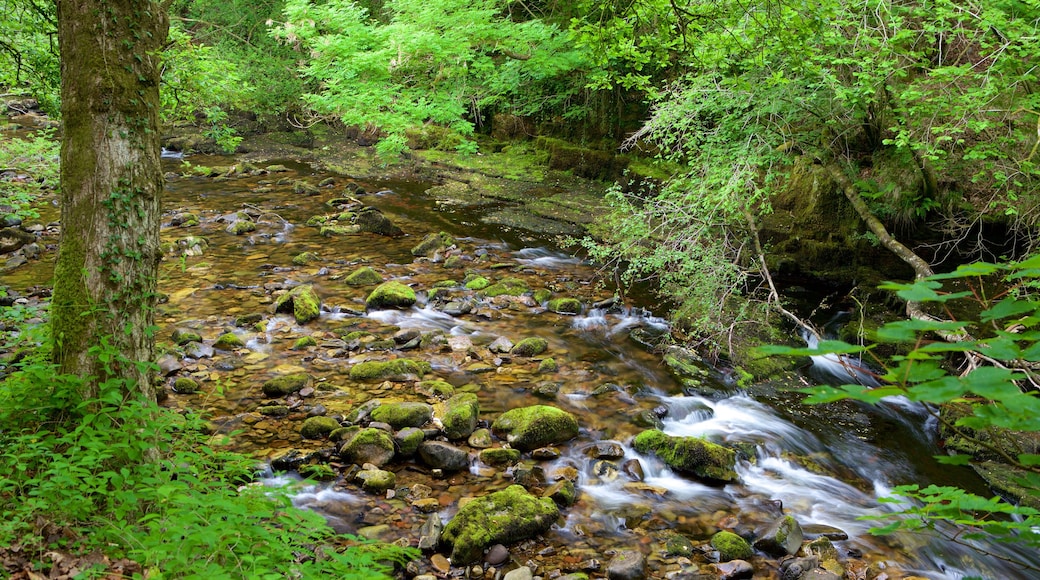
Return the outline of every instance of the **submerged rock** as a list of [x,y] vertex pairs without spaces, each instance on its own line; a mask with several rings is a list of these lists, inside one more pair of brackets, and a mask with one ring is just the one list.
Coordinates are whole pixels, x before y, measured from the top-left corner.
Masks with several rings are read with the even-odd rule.
[[625,549],[627,550],[621,550],[612,558],[607,567],[607,576],[608,580],[641,580],[646,578],[646,560],[643,554],[637,550]]
[[560,514],[555,502],[548,498],[537,498],[518,485],[512,485],[505,489],[471,501],[462,506],[449,523],[444,527],[442,538],[452,549],[451,560],[456,565],[468,564],[479,560],[485,547],[498,543],[508,544],[529,538],[548,530]]
[[411,252],[413,256],[420,257],[429,257],[439,250],[442,250],[455,244],[454,238],[449,234],[445,232],[433,233],[426,236],[419,244],[412,248]]
[[298,324],[304,324],[319,317],[321,303],[312,286],[308,284],[294,287],[288,292],[279,296],[275,302],[274,311],[282,313],[292,313]]
[[295,373],[274,378],[267,381],[263,384],[262,389],[265,396],[270,397],[282,397],[312,385],[313,379],[308,373]]
[[492,425],[492,430],[498,437],[504,437],[514,447],[521,450],[529,450],[566,441],[578,435],[579,428],[576,418],[571,414],[555,407],[544,405],[517,408],[503,413]]
[[760,535],[754,544],[755,548],[778,557],[793,555],[797,553],[801,547],[804,536],[800,526],[793,516],[786,515],[776,521]]
[[407,308],[415,304],[416,300],[416,295],[414,290],[408,286],[400,282],[394,281],[389,281],[381,284],[374,289],[366,299],[366,308],[373,310],[392,308]]
[[580,301],[573,298],[563,297],[554,299],[548,301],[547,305],[547,309],[552,312],[562,314],[569,314],[573,315],[580,314],[582,310],[582,305]]
[[736,453],[730,449],[697,437],[674,437],[652,428],[637,435],[633,441],[633,446],[636,451],[655,455],[671,467],[681,472],[693,474],[702,478],[726,481],[736,481],[738,476],[734,469],[736,460]]

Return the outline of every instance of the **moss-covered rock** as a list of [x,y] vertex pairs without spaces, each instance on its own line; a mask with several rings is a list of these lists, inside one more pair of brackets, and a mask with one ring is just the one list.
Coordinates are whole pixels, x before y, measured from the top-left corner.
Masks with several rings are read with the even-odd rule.
[[641,453],[653,454],[677,471],[692,474],[702,478],[724,481],[736,481],[738,477],[734,469],[736,458],[735,451],[698,437],[673,437],[655,429],[644,431],[635,437],[633,444],[634,449]]
[[477,457],[487,465],[497,467],[515,464],[520,460],[521,456],[520,450],[512,448],[499,447],[482,449]]
[[340,450],[341,459],[358,464],[370,463],[379,467],[386,465],[393,459],[395,449],[393,440],[390,434],[380,429],[372,428],[366,428],[355,431],[343,444]]
[[581,313],[582,309],[582,303],[578,300],[574,298],[564,297],[549,300],[547,304],[547,309],[552,312],[556,313],[576,315]]
[[543,493],[543,497],[547,497],[551,499],[558,505],[562,507],[568,507],[573,505],[577,499],[577,495],[576,488],[573,482],[564,478],[551,486]]
[[795,554],[800,550],[804,534],[796,519],[790,515],[785,515],[768,527],[754,543],[754,547],[777,557],[781,557]]
[[540,361],[538,368],[538,372],[544,374],[553,373],[558,371],[558,366],[554,358],[547,358]]
[[368,286],[382,283],[383,279],[381,275],[377,273],[374,269],[368,266],[364,266],[359,268],[346,277],[344,281],[347,285],[354,286]]
[[177,345],[182,346],[190,342],[202,342],[202,338],[199,333],[188,329],[178,328],[173,331],[171,339]]
[[429,257],[439,250],[442,250],[455,244],[454,238],[449,234],[445,232],[433,233],[428,235],[418,244],[411,250],[412,255],[418,257]]
[[374,289],[366,299],[366,308],[374,310],[392,308],[407,308],[415,304],[416,300],[416,295],[414,290],[410,287],[400,282],[394,281],[389,281],[381,284]]
[[555,502],[548,498],[536,498],[519,485],[512,485],[505,489],[471,501],[460,508],[458,512],[443,529],[442,538],[452,549],[451,560],[454,565],[465,565],[478,560],[486,547],[496,543],[508,544],[529,538],[548,530],[560,514]]
[[228,351],[244,347],[246,343],[238,335],[229,332],[219,336],[214,343],[214,348]]
[[578,435],[579,428],[576,418],[571,414],[555,407],[544,405],[535,405],[510,410],[499,416],[492,425],[492,430],[497,436],[505,438],[514,448],[528,450],[564,442]]
[[317,345],[317,341],[313,337],[309,336],[305,336],[296,340],[292,346],[292,350],[304,350],[310,347]]
[[454,386],[447,382],[439,379],[418,382],[416,386],[418,391],[428,396],[440,399],[447,399],[455,395],[455,390]]
[[277,298],[274,307],[275,312],[284,313],[292,313],[298,324],[304,324],[319,317],[321,302],[310,284],[297,286]]
[[322,225],[319,230],[319,234],[324,237],[333,237],[357,234],[361,232],[360,226],[354,225],[341,225],[337,223],[327,223]]
[[426,424],[433,416],[433,410],[431,406],[425,403],[417,402],[390,402],[381,405],[372,410],[370,415],[373,420],[389,424],[395,429],[400,429],[408,427],[420,427]]
[[378,209],[373,207],[365,207],[358,210],[354,215],[352,219],[352,223],[360,228],[360,231],[395,238],[403,236],[404,234],[403,230],[395,224]]
[[539,337],[530,337],[524,339],[517,343],[510,349],[510,353],[516,356],[529,357],[536,356],[545,352],[548,347],[548,341]]
[[432,368],[428,362],[402,358],[386,361],[367,361],[356,364],[350,370],[350,379],[364,381],[388,380],[401,382],[421,378],[425,373],[430,372]]
[[472,393],[461,393],[452,397],[443,403],[436,405],[435,414],[442,423],[444,435],[450,440],[456,440],[466,438],[475,430],[477,424],[479,412],[479,404],[477,396]]
[[256,231],[256,224],[252,221],[248,219],[240,219],[234,221],[226,227],[226,231],[234,235],[240,235],[251,232]]
[[465,283],[465,288],[475,291],[480,291],[485,289],[492,284],[486,277],[478,276],[470,280]]
[[355,477],[360,481],[362,489],[370,493],[377,494],[383,494],[388,490],[393,488],[396,484],[396,475],[390,471],[378,469],[369,469],[358,472]]
[[405,428],[398,431],[394,434],[394,440],[398,454],[404,456],[410,456],[415,454],[419,446],[424,440],[425,436],[423,430],[416,428]]
[[734,560],[745,560],[750,559],[753,555],[753,550],[750,544],[742,537],[734,533],[727,531],[720,531],[713,535],[710,541],[711,546],[719,552],[719,560],[724,562]]
[[292,264],[298,266],[304,266],[310,263],[316,262],[320,260],[320,258],[316,252],[307,251],[296,255],[292,259]]
[[301,426],[300,431],[302,437],[306,439],[316,439],[324,437],[340,427],[339,423],[333,418],[326,416],[314,416],[306,419]]
[[509,277],[502,280],[485,288],[482,292],[485,296],[494,297],[503,295],[516,296],[520,296],[530,291],[528,284],[522,279],[513,277]]
[[185,394],[192,394],[198,392],[200,388],[199,383],[193,379],[186,377],[178,377],[173,384],[173,390],[178,393]]
[[270,379],[263,384],[262,389],[265,396],[270,397],[281,397],[300,390],[313,384],[313,378],[308,373],[295,373]]

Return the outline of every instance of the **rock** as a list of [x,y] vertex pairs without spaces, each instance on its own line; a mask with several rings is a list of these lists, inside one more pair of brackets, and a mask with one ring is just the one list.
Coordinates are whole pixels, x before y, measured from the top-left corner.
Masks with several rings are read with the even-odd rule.
[[159,367],[162,376],[168,376],[173,374],[182,369],[184,367],[177,358],[170,354],[164,354],[155,362]]
[[547,309],[552,312],[562,314],[576,315],[581,313],[582,309],[582,304],[578,299],[563,297],[554,299],[548,301],[547,305]]
[[638,550],[619,550],[617,554],[612,558],[607,567],[607,576],[608,580],[641,580],[646,578],[646,561],[644,555]]
[[457,440],[469,437],[476,428],[479,412],[479,402],[475,393],[461,393],[437,405],[435,409],[435,415],[442,423],[444,436],[451,440]]
[[540,361],[538,368],[538,373],[543,374],[553,373],[558,371],[558,366],[556,362],[553,358],[547,358]]
[[514,409],[503,413],[491,426],[493,433],[504,438],[514,447],[521,450],[528,450],[564,442],[578,435],[579,428],[576,418],[571,414],[558,408],[545,405],[536,405]]
[[416,300],[416,295],[414,290],[405,284],[395,281],[389,281],[381,284],[374,289],[366,299],[366,307],[371,310],[375,310],[391,308],[407,308],[415,304]]
[[321,191],[318,187],[301,180],[297,180],[292,183],[293,193],[311,196],[320,195]]
[[352,366],[349,373],[350,379],[362,381],[378,381],[387,380],[399,382],[414,380],[422,377],[426,372],[430,372],[432,368],[428,362],[402,358],[386,361],[365,361]]
[[256,224],[250,219],[237,219],[231,222],[226,228],[225,232],[235,235],[241,235],[255,231],[257,228]]
[[488,448],[481,451],[478,456],[481,461],[488,465],[497,467],[514,464],[520,460],[521,453],[518,449],[504,448]]
[[253,313],[236,317],[235,322],[235,327],[247,327],[252,326],[258,323],[263,319],[263,315],[259,313]]
[[298,324],[304,324],[319,317],[321,302],[310,284],[297,286],[276,299],[274,308],[275,312],[287,313],[291,312]]
[[830,540],[824,537],[820,537],[806,545],[806,552],[817,557],[822,568],[840,578],[845,576],[846,570],[844,566],[840,561],[839,553]]
[[260,406],[255,410],[261,415],[279,418],[283,418],[289,415],[290,410],[287,405],[269,405],[267,406]]
[[680,534],[676,533],[667,538],[665,546],[666,553],[671,556],[691,557],[695,553],[695,548],[690,539]]
[[588,457],[595,459],[609,459],[614,460],[623,458],[625,453],[623,446],[618,441],[603,440],[605,441],[598,441],[584,448],[583,453]]
[[188,342],[184,347],[185,356],[196,359],[207,358],[211,358],[214,354],[214,347],[197,342]]
[[779,557],[796,554],[800,550],[804,535],[800,526],[793,516],[787,514],[776,521],[764,531],[754,543],[754,547],[774,556]]
[[227,351],[233,350],[237,348],[241,348],[245,346],[245,342],[237,335],[233,333],[225,333],[217,338],[213,345],[214,348]]
[[533,572],[528,566],[521,566],[508,572],[503,576],[503,580],[533,580]]
[[268,397],[282,397],[312,385],[313,379],[308,373],[297,373],[282,376],[271,379],[265,382],[262,387],[264,395]]
[[712,547],[719,552],[719,558],[722,561],[739,560],[745,560],[753,557],[753,551],[751,545],[742,537],[734,533],[727,531],[720,531],[713,535],[710,542]]
[[438,515],[431,515],[423,524],[420,529],[420,536],[417,548],[421,550],[431,550],[436,548],[440,542],[440,538],[443,530],[443,525]]
[[328,436],[331,432],[340,427],[340,424],[333,418],[326,416],[314,416],[306,419],[303,423],[300,429],[301,436],[306,439],[316,439]]
[[347,285],[354,286],[368,286],[382,283],[383,279],[381,275],[377,273],[374,269],[368,266],[364,266],[359,268],[346,277],[344,281]]
[[506,562],[509,557],[509,551],[503,544],[495,544],[490,548],[485,556],[485,562],[493,566],[498,566]]
[[512,349],[514,345],[511,340],[505,337],[498,337],[488,345],[488,349],[492,352],[497,353],[508,353]]
[[408,427],[397,431],[394,435],[394,441],[398,454],[405,456],[409,456],[414,455],[425,438],[424,432],[420,429]]
[[842,541],[850,539],[847,532],[835,527],[822,524],[807,524],[802,526],[803,535],[805,539],[814,540],[821,537],[826,538],[832,541]]
[[320,256],[314,252],[308,251],[296,255],[292,259],[292,264],[298,266],[303,266],[320,260]]
[[468,469],[470,461],[467,452],[451,444],[440,441],[424,441],[419,445],[418,452],[419,456],[425,464],[434,469],[440,469],[446,472],[456,472]]
[[411,252],[413,256],[420,257],[429,257],[439,250],[443,250],[451,246],[455,245],[455,240],[451,235],[444,232],[432,233],[426,236],[419,244],[412,248]]
[[15,227],[7,227],[0,230],[0,255],[13,252],[28,244],[33,243],[36,239],[34,235]]
[[529,538],[548,530],[559,516],[559,510],[550,498],[536,498],[519,485],[511,485],[505,489],[471,501],[462,506],[443,531],[442,538],[452,549],[452,561],[460,565],[472,563],[480,558],[485,547],[498,543],[508,544]]
[[408,427],[418,428],[424,425],[433,417],[433,409],[429,404],[418,402],[395,402],[391,403],[385,403],[372,410],[370,415],[373,420],[387,423],[396,430]]
[[178,393],[185,394],[192,394],[198,392],[200,387],[196,380],[186,377],[178,377],[173,384],[173,390]]
[[464,285],[466,289],[474,291],[480,291],[485,289],[492,284],[486,277],[478,276],[466,282]]
[[530,291],[530,288],[524,280],[519,278],[506,278],[485,288],[481,293],[488,297],[494,297],[503,295],[514,296],[520,296]]
[[819,559],[815,556],[807,556],[809,557],[792,558],[784,560],[780,565],[779,576],[780,580],[841,580],[841,578],[835,574],[826,570],[819,568]]
[[202,338],[200,334],[192,330],[186,329],[178,328],[173,331],[171,339],[177,345],[182,346],[190,342],[202,342]]
[[732,560],[728,562],[718,563],[712,565],[718,573],[719,580],[735,580],[748,579],[754,577],[754,569],[751,563],[744,560]]
[[360,233],[360,227],[355,225],[341,225],[334,223],[322,224],[319,230],[319,235],[326,237],[330,237],[356,234]]
[[360,480],[362,489],[370,493],[379,494],[384,494],[388,489],[392,489],[396,484],[396,475],[392,472],[380,469],[363,469],[355,475],[355,480]]
[[373,207],[364,207],[356,212],[351,222],[358,226],[362,232],[366,232],[389,237],[400,237],[404,235],[403,230],[397,226],[379,210]]
[[555,483],[551,486],[543,493],[543,497],[550,497],[559,507],[567,507],[571,506],[576,502],[577,496],[575,485],[572,481],[564,479]]
[[516,356],[529,357],[535,356],[546,351],[548,347],[548,343],[545,339],[538,337],[529,337],[518,342],[510,349],[510,353]]
[[448,382],[438,379],[418,382],[416,386],[418,391],[426,395],[440,399],[447,399],[455,395],[455,387]]
[[296,340],[291,348],[291,350],[297,351],[306,349],[313,346],[317,346],[317,341],[313,337],[309,336],[305,336]]
[[383,430],[372,428],[365,428],[357,431],[345,441],[340,450],[340,455],[342,459],[358,464],[370,463],[378,467],[384,466],[392,460],[394,455],[394,442],[390,435]]
[[677,471],[692,474],[702,478],[724,481],[735,481],[739,478],[734,469],[737,456],[734,451],[703,439],[695,437],[673,437],[655,429],[642,431],[633,441],[633,448],[640,453],[653,454]]

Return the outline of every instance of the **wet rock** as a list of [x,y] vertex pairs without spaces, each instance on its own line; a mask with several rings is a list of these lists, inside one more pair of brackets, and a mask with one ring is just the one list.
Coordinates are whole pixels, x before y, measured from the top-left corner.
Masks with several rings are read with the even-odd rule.
[[421,331],[414,328],[403,329],[395,333],[392,338],[395,343],[399,345],[408,343],[421,336]]
[[394,458],[394,442],[390,435],[383,430],[371,428],[364,428],[355,432],[344,443],[340,451],[341,458],[347,461],[358,464],[370,463],[378,467],[386,465]]
[[183,368],[183,366],[177,358],[170,354],[163,355],[156,361],[162,375],[164,376],[168,376],[175,373]]
[[7,227],[0,230],[0,255],[10,253],[16,251],[26,245],[35,242],[35,236],[16,227]]
[[440,309],[442,312],[451,316],[460,316],[468,314],[473,311],[474,305],[471,300],[453,300],[443,305]]
[[724,481],[735,481],[739,478],[735,471],[736,455],[734,451],[701,438],[693,437],[674,437],[653,429],[644,431],[635,437],[633,444],[634,449],[640,453],[653,454],[677,471],[692,474],[702,478]]
[[545,405],[536,405],[514,409],[503,413],[491,426],[493,433],[504,438],[514,447],[521,450],[529,450],[548,445],[562,443],[576,436],[579,430],[576,418],[571,414],[558,408]]
[[744,560],[751,558],[753,554],[752,546],[742,537],[734,533],[727,531],[720,531],[713,535],[710,542],[712,547],[719,553],[719,558],[721,561]]
[[235,235],[241,235],[255,231],[257,228],[256,224],[251,219],[237,219],[231,222],[225,229],[226,232]]
[[642,465],[637,459],[630,459],[623,462],[621,466],[622,472],[632,480],[638,482],[642,482],[645,478],[645,474],[643,470]]
[[320,195],[321,191],[317,186],[311,184],[301,180],[295,180],[292,185],[293,193],[311,196]]
[[787,515],[777,520],[764,531],[754,543],[754,547],[777,557],[796,554],[800,548],[804,537],[800,526],[793,516]]
[[192,394],[198,392],[200,388],[198,382],[193,379],[186,377],[181,377],[176,379],[173,385],[173,390],[178,393],[185,394]]
[[521,566],[508,572],[503,576],[503,580],[533,580],[533,572],[528,566]]
[[530,291],[530,288],[524,279],[510,277],[502,280],[485,288],[481,293],[488,297],[495,297],[504,295],[509,296],[520,296]]
[[538,373],[543,374],[553,373],[558,371],[559,369],[555,359],[551,358],[547,358],[540,361],[538,368]]
[[751,563],[744,560],[732,560],[727,562],[719,563],[712,565],[718,574],[719,580],[735,580],[748,579],[754,577],[754,569]]
[[316,262],[322,259],[314,252],[307,251],[296,255],[292,259],[292,264],[299,266],[304,266],[310,263]]
[[446,472],[462,471],[469,468],[469,456],[467,452],[451,444],[440,441],[424,441],[419,445],[418,452],[419,456],[425,464],[435,469],[440,469]]
[[847,532],[835,527],[822,524],[807,524],[802,526],[803,535],[805,539],[812,540],[819,538],[826,538],[832,541],[843,541],[849,538]]
[[252,326],[258,323],[263,319],[263,315],[259,313],[253,313],[236,317],[235,322],[235,327],[247,327]]
[[489,352],[498,353],[508,353],[512,349],[514,345],[512,341],[505,337],[498,337],[488,345]]
[[477,276],[466,282],[464,285],[466,289],[474,291],[479,291],[484,290],[491,285],[490,280],[485,277],[481,276]]
[[416,300],[416,295],[414,290],[405,284],[395,281],[389,281],[381,284],[374,289],[366,299],[366,307],[371,310],[375,310],[391,308],[407,308],[415,304]]
[[477,449],[485,449],[490,447],[493,445],[493,441],[490,430],[484,428],[477,429],[471,434],[467,440],[468,445]]
[[337,223],[327,223],[322,225],[319,230],[319,235],[326,237],[331,237],[358,234],[361,231],[360,226],[354,225],[340,225]]
[[493,566],[498,566],[506,562],[509,557],[509,551],[503,544],[495,544],[490,548],[485,556],[485,562]]
[[620,550],[611,560],[608,564],[606,572],[608,580],[641,580],[646,578],[646,560],[643,554],[636,550]]
[[180,328],[177,328],[173,331],[171,339],[176,344],[182,346],[190,342],[201,342],[202,338],[201,335],[193,330]]
[[779,575],[780,580],[840,580],[840,577],[819,567],[819,559],[815,556],[807,556],[809,557],[791,558],[783,561],[780,566]]
[[436,549],[439,543],[443,528],[443,524],[438,515],[431,515],[423,524],[420,529],[420,536],[417,548],[424,551]]
[[577,499],[577,495],[576,488],[573,482],[565,479],[555,483],[544,492],[543,497],[550,497],[559,507],[568,507],[573,505]]
[[274,378],[267,381],[263,384],[262,389],[265,396],[273,398],[285,396],[312,385],[313,379],[308,373],[295,373]]
[[361,488],[369,493],[382,494],[396,485],[396,475],[390,471],[378,469],[364,469],[355,474],[355,479],[361,481]]
[[669,346],[663,358],[665,364],[673,374],[686,389],[695,390],[703,386],[705,380],[710,378],[710,367],[703,362],[702,358],[692,351],[678,346]]
[[424,425],[433,417],[433,410],[430,405],[418,402],[393,402],[380,405],[371,411],[371,418],[375,421],[385,422],[395,429],[410,427],[416,428]]
[[404,456],[409,456],[414,455],[425,438],[424,432],[420,429],[414,428],[405,428],[398,431],[394,434],[394,440],[398,454]]
[[241,348],[245,346],[245,342],[237,335],[233,333],[225,333],[217,338],[213,345],[214,348],[227,351],[233,350],[237,348]]
[[546,306],[549,311],[560,314],[576,315],[581,313],[582,309],[582,303],[577,299],[566,297],[562,297],[549,300]]
[[521,452],[517,449],[498,447],[500,448],[487,448],[482,450],[478,456],[481,461],[488,465],[497,467],[515,464],[520,460]]
[[185,356],[193,359],[210,358],[214,355],[214,347],[197,342],[190,342],[183,346]]
[[546,382],[538,385],[534,388],[533,393],[536,396],[543,399],[552,400],[556,400],[562,385],[557,382]]
[[269,405],[258,407],[256,410],[260,415],[278,418],[283,418],[289,415],[290,410],[288,406],[284,405]]
[[359,268],[346,277],[344,281],[347,285],[354,286],[368,286],[382,283],[383,279],[381,275],[377,273],[374,269],[368,266],[364,266]]
[[515,356],[532,357],[544,353],[548,347],[548,343],[545,339],[538,337],[529,337],[518,342],[508,351]]
[[301,436],[306,439],[317,439],[328,436],[331,432],[339,428],[340,424],[333,418],[326,416],[314,416],[306,419],[301,426],[300,431]]
[[304,324],[319,317],[321,302],[310,284],[297,286],[276,299],[274,307],[275,312],[286,313],[292,313],[298,324]]
[[364,207],[356,212],[352,219],[352,223],[360,228],[360,231],[390,237],[400,237],[404,235],[404,231],[396,225],[379,210],[373,207]]
[[507,544],[529,538],[548,530],[559,516],[559,510],[554,502],[547,498],[536,498],[519,485],[512,485],[505,489],[471,501],[462,506],[443,531],[442,538],[452,549],[452,561],[458,564],[467,564],[477,561],[481,556],[485,547],[498,543]]
[[839,577],[844,577],[846,572],[845,568],[840,561],[838,552],[829,539],[821,537],[809,543],[806,547],[806,551],[810,554],[815,556],[819,559],[820,565],[823,569]]
[[665,545],[666,554],[673,556],[691,557],[695,553],[695,548],[692,542],[686,537],[680,534],[673,534],[667,538]]
[[434,398],[443,399],[447,399],[455,395],[455,387],[448,382],[438,379],[420,381],[416,386],[418,392]]
[[290,349],[295,351],[304,350],[310,347],[317,346],[317,341],[313,337],[309,336],[298,338]]
[[559,449],[555,447],[541,447],[543,448],[538,448],[531,451],[531,455],[533,459],[541,461],[550,461],[558,459],[561,455],[561,453]]
[[445,232],[433,233],[428,235],[418,244],[411,249],[411,255],[418,257],[431,257],[438,251],[455,245],[455,240],[451,235]]
[[457,440],[467,438],[472,434],[476,427],[479,413],[479,402],[477,396],[473,393],[461,393],[452,397],[443,403],[437,405],[435,409],[435,415],[441,422],[444,435],[450,440]]
[[584,448],[583,453],[587,456],[594,459],[610,459],[615,460],[624,457],[624,449],[620,443],[616,441],[598,441]]
[[351,367],[349,374],[351,379],[361,381],[379,381],[386,380],[398,382],[413,380],[420,378],[432,369],[428,362],[402,358],[386,361],[367,361],[359,363]]

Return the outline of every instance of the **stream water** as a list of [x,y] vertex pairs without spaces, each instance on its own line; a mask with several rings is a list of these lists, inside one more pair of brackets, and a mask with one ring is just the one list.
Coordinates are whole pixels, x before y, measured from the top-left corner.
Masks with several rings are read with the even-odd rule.
[[[471,470],[441,477],[415,462],[395,462],[397,497],[374,497],[352,484],[301,485],[283,476],[268,483],[297,485],[296,502],[324,513],[337,528],[389,541],[414,542],[428,514],[418,512],[403,498],[414,486],[427,486],[445,522],[457,511],[459,500],[504,488],[522,473],[550,481],[576,471],[579,499],[547,535],[509,547],[512,562],[531,566],[544,577],[580,570],[600,577],[613,551],[634,547],[647,554],[652,578],[711,571],[706,541],[720,528],[746,532],[766,525],[781,513],[793,515],[808,532],[849,538],[835,541],[847,577],[1030,578],[1033,573],[947,538],[964,530],[943,529],[927,534],[871,537],[869,517],[894,509],[878,502],[892,486],[908,482],[962,485],[985,493],[969,471],[936,464],[930,456],[939,452],[922,408],[896,400],[876,409],[843,407],[851,423],[825,409],[805,410],[786,389],[803,385],[761,384],[739,390],[722,370],[705,367],[704,390],[684,388],[655,354],[629,338],[633,328],[665,333],[668,325],[643,305],[609,305],[611,294],[592,265],[561,252],[532,232],[482,224],[481,209],[439,204],[423,195],[425,183],[357,182],[370,193],[359,197],[365,205],[377,207],[407,234],[399,239],[369,234],[322,237],[317,228],[303,225],[311,216],[333,212],[324,201],[344,195],[347,176],[317,174],[304,165],[283,162],[288,172],[225,178],[176,178],[167,183],[164,243],[202,235],[210,244],[199,256],[170,256],[161,266],[161,290],[170,297],[158,312],[162,343],[176,327],[199,331],[207,345],[224,332],[237,332],[247,345],[232,352],[206,349],[180,361],[179,375],[197,378],[204,388],[197,394],[169,393],[169,406],[207,410],[224,430],[239,430],[231,445],[268,460],[294,449],[305,453],[329,444],[300,438],[299,425],[309,412],[344,414],[371,398],[424,399],[407,383],[362,383],[349,379],[349,368],[358,361],[403,356],[429,361],[435,376],[479,397],[481,420],[489,421],[510,408],[551,403],[578,416],[580,436],[559,447],[559,457],[537,460],[526,456],[518,467],[496,469],[474,461]],[[700,436],[744,450],[737,483],[711,486],[679,474],[628,447],[646,412],[661,416],[667,434]],[[478,273],[494,281],[509,276],[583,301],[582,315],[553,314],[529,297],[484,299],[460,286],[466,273]],[[370,288],[349,287],[342,279],[363,264],[416,289],[420,300],[412,309],[366,312],[364,299]],[[282,419],[256,413],[258,406],[269,404],[259,386],[274,375],[305,371],[317,376],[320,387]],[[406,353],[342,349],[341,336],[358,329],[386,338],[403,328],[457,339]],[[305,325],[272,311],[272,292],[301,283],[312,284],[324,303],[321,318]],[[444,230],[456,237],[463,267],[447,269],[442,261],[415,258],[410,251],[425,234]],[[533,360],[498,356],[485,347],[500,336],[516,341],[533,335],[548,340],[548,353]],[[426,299],[439,282],[454,296],[475,301],[472,313],[452,317]],[[47,260],[27,264],[5,276],[5,283],[23,289],[50,280]],[[225,231],[239,210],[251,211],[257,230],[238,236]],[[666,554],[665,544],[678,533],[700,547],[685,556]],[[330,176],[335,184],[316,195],[293,194],[292,181],[317,183]],[[1040,565],[1040,556],[990,544],[985,550]],[[755,577],[777,577],[776,560],[755,557]],[[235,325],[236,317],[260,313],[267,323],[263,331]],[[589,449],[611,441],[621,451],[608,459],[590,457]],[[313,251],[320,259],[302,266],[293,265],[293,256]],[[233,159],[190,158],[196,165],[229,165]],[[293,351],[296,339],[313,336],[318,346]],[[559,369],[539,373],[539,359],[552,356]],[[199,225],[174,226],[185,212],[199,216]],[[180,160],[167,160],[169,170],[175,171]]]

